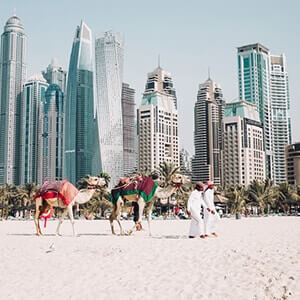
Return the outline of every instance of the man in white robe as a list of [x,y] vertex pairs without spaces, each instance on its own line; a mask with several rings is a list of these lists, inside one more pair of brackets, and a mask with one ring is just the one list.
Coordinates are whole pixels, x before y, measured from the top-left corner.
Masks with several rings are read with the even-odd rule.
[[204,211],[204,233],[206,238],[210,235],[217,237],[216,228],[216,226],[220,219],[220,217],[216,210],[214,203],[214,185],[213,181],[208,181],[206,184],[207,186],[204,192],[204,202],[208,208],[209,209]]
[[199,238],[204,238],[204,234],[203,221],[201,213],[201,208],[203,207],[205,211],[207,208],[206,204],[204,203],[203,196],[203,192],[204,186],[202,182],[197,182],[194,190],[191,194],[188,200],[187,207],[187,212],[190,217],[191,215],[191,221],[189,233],[189,238],[193,238],[199,236],[201,237]]

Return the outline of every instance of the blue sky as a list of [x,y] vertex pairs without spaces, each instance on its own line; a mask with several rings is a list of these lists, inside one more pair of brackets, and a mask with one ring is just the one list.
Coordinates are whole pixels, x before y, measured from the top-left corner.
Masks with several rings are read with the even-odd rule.
[[146,75],[156,67],[158,54],[161,58],[161,66],[172,74],[175,87],[177,91],[180,126],[181,145],[193,153],[193,109],[197,94],[198,84],[207,80],[208,66],[211,71],[211,77],[221,85],[226,102],[237,98],[237,68],[236,47],[252,43],[259,42],[269,48],[272,54],[286,53],[289,74],[293,142],[300,141],[300,117],[300,88],[299,75],[300,65],[299,61],[300,51],[300,1],[294,0],[279,1],[275,0],[246,1],[238,0],[214,1],[192,0],[180,1],[176,0],[152,1],[139,0],[115,1],[87,0],[83,1],[61,0],[44,1],[32,0],[6,0],[0,7],[0,15],[1,33],[8,18],[14,13],[14,9],[23,22],[28,39],[27,55],[28,77],[46,68],[52,57],[57,57],[63,67],[67,69],[75,29],[82,18],[92,30],[94,36],[109,29],[121,32],[125,35],[125,50],[124,81],[136,89],[136,102],[139,106],[146,79]]

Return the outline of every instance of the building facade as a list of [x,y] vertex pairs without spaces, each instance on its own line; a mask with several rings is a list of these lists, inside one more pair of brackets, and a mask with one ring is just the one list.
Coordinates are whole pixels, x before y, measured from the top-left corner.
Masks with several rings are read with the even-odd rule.
[[205,182],[212,179],[216,185],[220,185],[222,177],[222,146],[223,142],[222,131],[222,123],[224,111],[224,101],[221,87],[217,83],[210,79],[209,79],[204,83],[199,85],[199,88],[197,98],[194,109],[194,137],[195,155],[192,161],[192,182],[200,181]]
[[41,183],[38,179],[38,172],[41,168],[41,147],[42,147],[40,138],[42,135],[42,123],[40,122],[43,113],[42,109],[45,98],[45,93],[48,87],[48,84],[41,74],[37,74],[30,77],[24,85],[24,89],[22,103],[22,125],[21,154],[22,152],[21,161],[21,183],[23,184],[32,182]]
[[190,153],[185,149],[182,148],[180,151],[180,172],[185,175],[192,177],[192,157]]
[[179,155],[178,119],[178,114],[174,102],[174,97],[165,91],[162,91],[156,86],[150,89],[148,83],[152,81],[153,75],[156,73],[162,73],[163,70],[159,67],[153,72],[149,73],[145,91],[143,97],[142,102],[138,110],[137,120],[138,126],[138,169],[143,172],[148,171],[152,171],[158,168],[161,163],[165,162],[172,163],[176,166],[180,166]]
[[64,98],[63,93],[57,84],[50,84],[46,92],[42,107],[41,126],[42,124],[42,133],[39,137],[41,146],[40,150],[41,162],[41,166],[38,170],[38,183],[42,183],[46,180],[51,181],[63,179],[63,165],[64,149],[63,145],[64,127]]
[[286,181],[290,184],[295,186],[299,186],[300,184],[300,142],[298,143],[291,144],[286,146],[286,165],[287,179]]
[[100,155],[101,153],[102,170],[110,175],[111,179],[110,185],[118,184],[120,177],[124,175],[123,138],[122,103],[121,98],[122,93],[124,44],[123,39],[120,34],[109,31],[105,33],[96,39],[95,44],[96,84],[97,94],[96,102],[99,125]]
[[129,84],[123,83],[122,86],[122,110],[123,132],[123,152],[124,160],[123,158],[124,164],[124,174],[127,175],[135,172],[137,166],[136,163],[136,123],[135,112],[136,114],[135,105],[135,99],[134,101],[135,93],[135,89],[130,88]]
[[58,59],[53,58],[45,71],[42,71],[42,73],[48,84],[57,84],[60,88],[64,95],[65,95],[66,91],[67,79],[67,73],[59,64],[57,60]]
[[159,92],[168,94],[171,99],[172,97],[174,104],[176,110],[177,108],[177,100],[176,91],[173,85],[173,83],[172,78],[170,73],[164,70],[159,66],[154,70],[154,71],[148,74],[148,77],[147,82],[145,88],[145,93],[152,93],[156,91]]
[[223,154],[223,185],[233,185],[237,184],[248,185],[254,180],[264,181],[265,177],[265,158],[263,138],[263,131],[256,105],[243,101],[226,104],[225,108],[223,124],[224,141]]
[[286,145],[291,144],[291,121],[289,115],[290,104],[289,93],[288,76],[286,66],[286,59],[284,55],[277,56],[273,55],[270,55],[270,91],[272,115],[272,123],[273,149],[273,175],[274,183],[277,185],[282,182],[286,181],[287,174],[286,173],[285,150]]
[[73,43],[69,65],[68,79],[65,108],[64,143],[65,147],[64,168],[64,177],[74,184],[81,178],[87,175],[95,175],[100,173],[100,164],[97,120],[95,116],[94,102],[92,52],[92,33],[89,27],[82,21],[80,26],[77,27]]
[[238,66],[239,88],[239,96],[246,101],[257,105],[261,122],[264,130],[264,146],[266,157],[266,169],[267,177],[272,178],[275,184],[285,181],[286,176],[285,163],[285,145],[291,142],[291,127],[289,113],[289,97],[288,76],[286,68],[286,60],[284,55],[271,55],[269,49],[259,43],[238,47]]
[[26,48],[27,38],[25,34],[23,25],[17,16],[13,16],[5,23],[4,32],[1,36],[0,69],[0,184],[9,183],[20,184],[21,148],[21,129],[22,127],[20,113],[21,115],[21,96],[22,89],[26,76]]

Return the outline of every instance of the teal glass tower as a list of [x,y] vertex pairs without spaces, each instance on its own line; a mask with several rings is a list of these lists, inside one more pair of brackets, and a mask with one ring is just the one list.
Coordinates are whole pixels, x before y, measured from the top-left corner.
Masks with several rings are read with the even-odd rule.
[[273,179],[273,150],[272,152],[273,144],[272,138],[271,111],[270,86],[270,72],[269,68],[270,64],[270,53],[268,48],[258,43],[244,46],[238,48],[238,68],[239,90],[239,98],[246,101],[257,105],[260,119],[263,126],[264,136],[264,145],[266,157],[266,176]]
[[94,108],[93,74],[92,57],[92,34],[90,28],[82,21],[80,26],[77,27],[73,43],[69,65],[67,89],[65,107],[65,131],[64,135],[65,139],[64,177],[74,184],[81,178],[87,175],[97,175],[100,171],[100,164],[97,121],[95,117]]

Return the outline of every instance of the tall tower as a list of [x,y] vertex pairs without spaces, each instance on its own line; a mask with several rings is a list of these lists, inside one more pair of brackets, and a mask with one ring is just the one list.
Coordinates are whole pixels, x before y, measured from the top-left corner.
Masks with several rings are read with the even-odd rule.
[[222,159],[221,154],[222,146],[222,122],[224,110],[224,103],[222,91],[219,85],[209,78],[205,83],[199,85],[197,99],[194,110],[194,137],[195,155],[192,161],[192,182],[201,181],[205,182],[208,180],[213,180],[217,186],[221,184],[221,175]]
[[48,87],[48,84],[41,74],[37,74],[30,77],[24,86],[22,113],[22,136],[21,147],[22,151],[21,168],[21,183],[38,182],[38,171],[41,166],[40,162],[41,158],[41,150],[40,138],[42,134],[42,128],[40,121],[43,113],[42,108],[45,97],[45,93]]
[[87,175],[97,175],[100,171],[100,157],[96,155],[99,153],[97,120],[95,119],[94,102],[93,79],[92,52],[92,34],[90,28],[82,21],[80,26],[77,27],[73,43],[69,65],[68,79],[65,109],[65,131],[64,129],[65,144],[64,176],[74,184],[81,178]]
[[261,123],[263,124],[266,161],[266,173],[268,178],[273,178],[273,151],[272,128],[271,121],[272,123],[271,110],[270,85],[270,53],[268,48],[258,43],[237,48],[238,50],[238,68],[239,90],[239,95],[240,99],[257,105]]
[[151,93],[155,91],[168,94],[171,99],[172,97],[174,104],[176,110],[177,108],[177,102],[176,91],[173,85],[171,74],[162,69],[159,65],[153,72],[149,73],[148,72],[148,77],[147,82],[145,88],[145,93]]
[[48,84],[57,84],[60,88],[64,95],[65,95],[66,89],[67,77],[67,73],[59,64],[57,60],[58,59],[53,58],[45,71],[42,71],[42,73]]
[[63,93],[57,84],[51,84],[46,91],[43,106],[43,119],[41,123],[42,125],[41,145],[42,165],[38,171],[38,182],[41,183],[45,180],[53,181],[54,180],[61,180],[63,177],[63,139],[64,103],[64,98]]
[[135,109],[135,99],[134,101],[135,89],[130,88],[129,84],[123,83],[122,86],[122,109],[123,131],[123,144],[124,150],[123,148],[124,164],[124,174],[129,174],[134,172],[136,168],[136,138]]
[[280,182],[285,182],[287,177],[286,172],[285,149],[286,145],[291,144],[291,121],[289,115],[290,104],[289,95],[288,76],[286,66],[286,59],[284,55],[276,56],[271,54],[270,59],[270,91],[272,114],[272,126],[273,148],[273,176],[274,182],[277,186]]
[[223,168],[223,184],[226,185],[242,184],[247,186],[254,180],[264,181],[265,177],[265,158],[263,138],[263,131],[256,105],[243,101],[239,101],[234,103],[227,103],[225,106],[224,121],[223,119],[224,129]]
[[160,163],[167,162],[179,167],[180,163],[179,156],[178,119],[178,116],[172,95],[160,89],[153,78],[165,71],[159,67],[152,72],[149,73],[141,105],[138,110],[138,147],[139,151],[138,155],[139,167],[139,171],[151,171],[159,167]]
[[96,83],[97,93],[97,98],[96,102],[99,125],[100,149],[102,165],[102,170],[111,176],[111,185],[117,184],[121,175],[122,177],[124,172],[123,151],[123,133],[122,110],[122,103],[121,99],[123,75],[123,39],[119,34],[108,31],[96,39],[95,44]]
[[5,23],[4,32],[1,36],[0,67],[0,184],[9,183],[20,184],[20,159],[21,155],[20,151],[21,129],[21,97],[22,87],[25,81],[26,73],[26,66],[25,62],[26,50],[26,44],[27,38],[24,32],[24,28],[20,20],[17,16],[13,16]]

